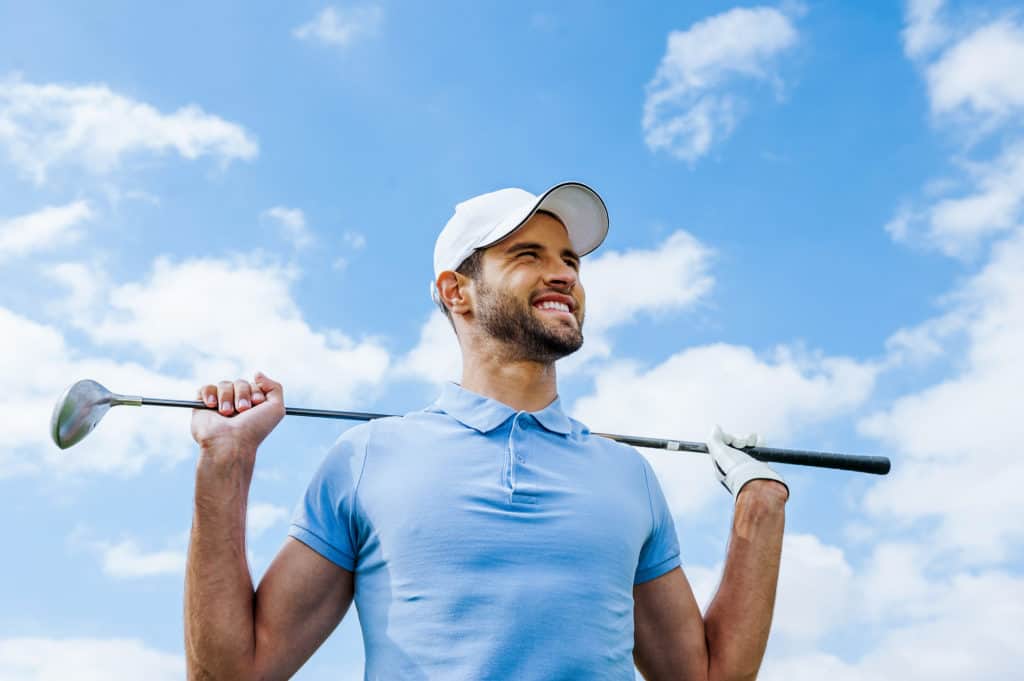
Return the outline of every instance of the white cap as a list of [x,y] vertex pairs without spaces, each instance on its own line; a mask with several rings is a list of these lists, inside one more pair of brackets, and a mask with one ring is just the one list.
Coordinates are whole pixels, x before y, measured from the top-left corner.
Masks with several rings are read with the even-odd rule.
[[431,283],[431,299],[440,304],[436,283],[441,272],[455,270],[477,249],[487,247],[505,238],[521,226],[539,210],[547,211],[558,217],[567,228],[569,239],[576,253],[581,257],[595,250],[605,239],[609,226],[609,218],[604,202],[594,190],[582,183],[567,182],[556,185],[538,196],[519,188],[508,188],[477,196],[460,203],[436,240],[434,254],[434,279]]

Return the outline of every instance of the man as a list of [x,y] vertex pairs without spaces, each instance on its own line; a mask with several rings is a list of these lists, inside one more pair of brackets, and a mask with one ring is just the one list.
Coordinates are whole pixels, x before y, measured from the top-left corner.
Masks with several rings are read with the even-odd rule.
[[334,629],[355,597],[363,632],[367,679],[633,679],[633,663],[648,680],[754,679],[765,649],[774,602],[788,489],[774,470],[738,451],[717,428],[709,443],[716,476],[736,498],[733,530],[720,588],[702,617],[681,567],[674,523],[651,465],[632,448],[591,434],[585,425],[565,415],[558,397],[554,361],[581,347],[586,295],[580,280],[580,258],[599,246],[609,229],[605,205],[591,188],[566,182],[537,197],[517,188],[492,192],[461,203],[435,243],[433,297],[451,321],[464,357],[461,383],[446,383],[439,399],[425,410],[362,424],[345,432],[326,457],[296,512],[288,539],[254,593],[244,550],[245,508],[257,447],[283,416],[282,386],[265,376],[202,387],[199,395],[214,409],[194,411],[192,433],[201,447],[186,582],[186,646],[190,679],[285,679],[294,673]]

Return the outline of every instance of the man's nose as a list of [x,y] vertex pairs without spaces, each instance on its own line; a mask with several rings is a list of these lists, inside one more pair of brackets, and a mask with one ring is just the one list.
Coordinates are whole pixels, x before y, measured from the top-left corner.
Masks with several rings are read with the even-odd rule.
[[572,266],[562,261],[560,264],[553,267],[548,273],[546,280],[549,285],[563,287],[568,290],[574,287],[578,282],[578,276],[576,271]]

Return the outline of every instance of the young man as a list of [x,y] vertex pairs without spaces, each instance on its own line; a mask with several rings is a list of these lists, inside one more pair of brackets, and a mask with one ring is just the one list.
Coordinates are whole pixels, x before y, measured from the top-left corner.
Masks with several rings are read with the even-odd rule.
[[586,301],[580,278],[580,258],[599,246],[609,229],[605,205],[592,189],[566,182],[538,197],[517,188],[485,194],[460,204],[435,243],[433,297],[451,321],[464,357],[461,383],[446,383],[438,400],[422,411],[362,424],[345,432],[326,457],[296,512],[288,539],[254,593],[245,554],[244,529],[246,503],[257,447],[283,416],[282,386],[265,376],[202,387],[199,396],[216,409],[194,411],[192,432],[200,447],[185,596],[187,657],[190,679],[284,679],[293,674],[336,627],[355,598],[363,633],[367,679],[634,679],[634,663],[648,680],[754,679],[768,638],[778,573],[788,488],[772,469],[727,445],[734,440],[716,429],[709,443],[716,476],[736,498],[732,536],[720,588],[702,617],[681,567],[675,527],[657,479],[647,460],[630,447],[591,434],[585,425],[565,415],[558,397],[554,361],[580,348]]

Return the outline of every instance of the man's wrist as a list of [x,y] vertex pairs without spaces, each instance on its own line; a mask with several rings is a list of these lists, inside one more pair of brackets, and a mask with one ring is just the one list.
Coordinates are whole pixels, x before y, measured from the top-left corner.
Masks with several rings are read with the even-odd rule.
[[785,504],[789,496],[789,491],[787,485],[777,480],[757,478],[759,479],[753,479],[744,484],[737,494],[737,501],[742,497],[746,500],[755,500],[770,503]]

